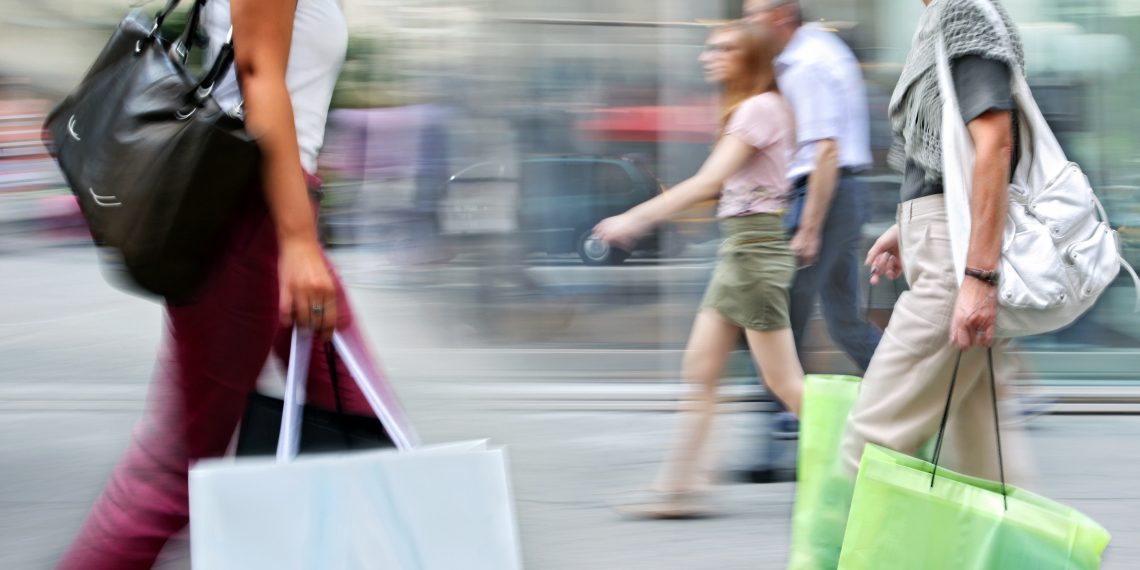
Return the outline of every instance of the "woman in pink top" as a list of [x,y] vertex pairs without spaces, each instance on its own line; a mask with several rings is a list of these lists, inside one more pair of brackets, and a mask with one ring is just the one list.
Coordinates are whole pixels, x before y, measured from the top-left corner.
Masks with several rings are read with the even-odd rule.
[[709,479],[704,465],[711,427],[715,416],[718,384],[725,364],[743,332],[769,390],[797,415],[801,400],[803,373],[795,349],[788,316],[788,291],[796,266],[780,220],[789,186],[784,174],[794,146],[792,111],[777,90],[772,59],[778,54],[771,32],[755,24],[735,22],[713,31],[700,58],[708,80],[723,87],[721,133],[714,150],[696,175],[657,197],[617,216],[602,221],[594,230],[599,239],[627,249],[654,226],[690,206],[720,194],[718,213],[725,236],[717,265],[694,324],[685,355],[682,375],[695,386],[695,400],[649,500],[621,508],[625,514],[650,518],[682,518],[702,514],[694,499]]

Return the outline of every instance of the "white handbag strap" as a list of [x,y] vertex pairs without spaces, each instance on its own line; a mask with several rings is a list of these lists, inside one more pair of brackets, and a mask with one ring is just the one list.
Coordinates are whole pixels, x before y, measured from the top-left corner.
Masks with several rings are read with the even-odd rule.
[[[1051,173],[1035,171],[1034,167],[1042,164],[1061,165],[1069,163],[1065,153],[1040,109],[1029,87],[1028,82],[1020,65],[1011,65],[1012,94],[1021,116],[1021,155],[1017,168],[1020,179],[1028,181],[1035,178],[1039,184],[1047,183]],[[1012,35],[1005,22],[991,0],[974,0],[1008,46],[1011,53],[1016,51],[1012,43]]]
[[302,407],[305,401],[305,388],[311,353],[312,337],[311,332],[294,327],[292,333],[290,351],[288,361],[282,418],[276,456],[277,462],[287,462],[297,455],[300,437],[300,422],[302,414]]
[[[1066,161],[1063,150],[1048,126],[1031,93],[1023,73],[1017,66],[1013,66],[1014,82],[1014,95],[1023,115],[1030,120],[1030,130],[1034,139],[1033,144],[1022,144],[1022,149],[1028,149],[1035,154],[1040,153],[1048,159],[1059,162]],[[1010,42],[1012,37],[1005,23],[990,0],[976,0],[988,18],[1006,41]],[[1140,278],[1134,269],[1122,256],[1118,255],[1121,266],[1132,278],[1136,294],[1135,311],[1140,311]],[[1102,221],[1108,223],[1108,217],[1103,206],[1094,193],[1093,200]],[[1031,166],[1030,161],[1039,158],[1030,154],[1029,158],[1022,156],[1022,162],[1027,173]],[[1019,169],[1023,168],[1021,163]]]
[[[401,452],[420,446],[420,440],[404,414],[395,395],[382,379],[371,373],[357,347],[348,342],[341,333],[335,331],[332,341],[333,346],[388,434]],[[283,412],[276,457],[278,462],[287,462],[297,455],[299,449],[301,420],[305,398],[305,386],[308,374],[312,343],[312,333],[294,326],[286,376]]]
[[[1134,312],[1140,312],[1140,277],[1132,266],[1127,261],[1120,252],[1119,242],[1117,242],[1117,256],[1121,266],[1130,276],[1134,285],[1135,297]],[[1094,194],[1092,198],[1098,214],[1102,222],[1109,223],[1106,211],[1103,206],[1098,197]]]
[[419,446],[421,442],[403,412],[395,395],[381,378],[373,377],[365,366],[363,357],[340,332],[334,332],[332,339],[333,346],[344,362],[350,373],[389,435],[399,450],[406,451]]
[[965,124],[962,120],[943,35],[939,30],[936,42],[936,68],[939,90],[943,100],[941,133],[943,168],[943,187],[948,220],[951,251],[957,283],[961,284],[964,274],[972,224],[970,204],[974,148]]

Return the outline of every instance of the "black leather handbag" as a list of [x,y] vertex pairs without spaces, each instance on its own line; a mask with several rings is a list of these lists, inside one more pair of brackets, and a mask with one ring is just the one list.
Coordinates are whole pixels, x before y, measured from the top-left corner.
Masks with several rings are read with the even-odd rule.
[[199,78],[187,68],[186,56],[197,35],[200,15],[206,0],[195,0],[183,33],[173,41],[161,36],[162,23],[175,9],[179,0],[170,0],[154,19],[137,9],[124,19],[77,88],[49,114],[45,124],[45,138],[81,208],[96,243],[115,255],[136,287],[175,302],[189,300],[206,275],[223,236],[225,225],[243,193],[252,191],[259,174],[260,152],[256,142],[246,131],[239,112],[223,110],[211,96],[215,84],[228,71],[233,61],[232,33],[217,57]]
[[[339,380],[333,346],[326,345],[327,362],[336,409],[328,410],[306,405],[301,416],[299,452],[307,454],[396,447],[379,418],[345,413],[340,399]],[[277,449],[284,407],[284,402],[280,399],[253,392],[249,397],[238,435],[235,454],[239,456],[251,456],[274,455]]]

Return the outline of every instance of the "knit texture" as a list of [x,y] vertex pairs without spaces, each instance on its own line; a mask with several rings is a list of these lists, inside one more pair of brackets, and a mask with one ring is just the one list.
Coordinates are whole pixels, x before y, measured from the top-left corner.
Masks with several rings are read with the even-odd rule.
[[[889,107],[889,113],[894,139],[887,163],[900,172],[904,170],[906,159],[913,161],[924,170],[928,182],[941,181],[943,169],[941,139],[942,103],[936,66],[937,44],[940,30],[945,39],[947,54],[951,61],[963,56],[976,55],[1003,62],[1024,72],[1024,56],[1022,44],[1015,25],[1007,12],[998,0],[935,0],[926,9],[921,19]],[[1005,30],[998,28],[987,15],[988,11],[981,3],[991,3],[1003,21]]]

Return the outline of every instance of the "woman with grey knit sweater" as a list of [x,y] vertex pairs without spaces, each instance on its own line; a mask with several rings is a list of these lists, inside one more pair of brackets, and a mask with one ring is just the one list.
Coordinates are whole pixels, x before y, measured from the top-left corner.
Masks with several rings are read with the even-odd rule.
[[[904,174],[897,222],[878,239],[866,258],[872,272],[871,282],[905,275],[910,289],[899,298],[891,319],[867,371],[843,441],[843,461],[853,475],[868,442],[913,455],[938,432],[952,376],[961,355],[945,439],[942,465],[962,473],[992,479],[1000,477],[986,348],[992,347],[998,385],[1013,366],[1005,352],[1005,341],[994,340],[997,270],[1006,215],[1008,183],[1017,160],[1017,114],[1011,94],[1011,71],[1024,66],[1022,47],[1015,25],[998,0],[922,0],[927,5],[888,110],[895,138],[890,162]],[[947,214],[942,192],[941,101],[935,59],[940,36],[944,40],[962,115],[977,153],[972,173],[971,230],[964,279],[959,286],[951,252]],[[1006,440],[1006,466],[1016,463],[1011,456],[1025,447]]]

